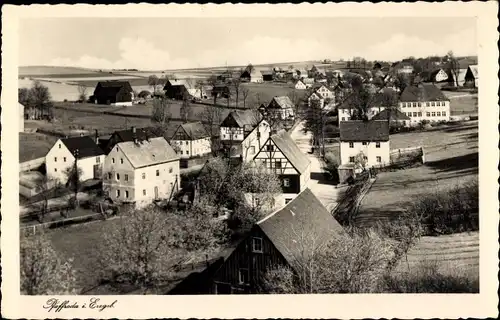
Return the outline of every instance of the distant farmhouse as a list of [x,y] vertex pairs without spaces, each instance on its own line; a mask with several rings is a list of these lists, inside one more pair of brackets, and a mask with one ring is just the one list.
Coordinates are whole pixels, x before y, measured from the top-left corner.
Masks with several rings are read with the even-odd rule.
[[400,96],[400,101],[399,105],[401,112],[410,118],[412,123],[418,123],[423,120],[427,120],[432,122],[443,121],[450,121],[450,101],[434,84],[421,84],[417,86],[407,86]]
[[69,177],[68,172],[74,168],[76,158],[76,165],[80,172],[79,180],[83,181],[91,179],[102,179],[102,168],[105,158],[105,154],[91,137],[86,136],[75,137],[59,139],[47,153],[45,162],[46,166],[47,176],[58,181],[63,184],[67,183]]
[[307,187],[307,184],[310,179],[311,164],[309,159],[299,148],[290,136],[285,130],[281,131],[271,135],[267,141],[262,146],[254,158],[254,162],[263,166],[277,174],[281,182],[282,188],[282,193],[280,197],[276,202],[277,206],[284,205],[288,203]]
[[390,152],[389,125],[387,121],[364,121],[358,120],[356,121],[347,121],[341,122],[339,126],[340,134],[340,156],[342,165],[355,165],[358,157],[363,157],[362,161],[365,161],[367,167],[385,165],[390,163]]
[[246,70],[243,71],[240,76],[240,79],[245,82],[260,83],[264,82],[263,81],[263,76],[261,72],[256,69],[254,68],[256,67],[251,68],[251,72],[247,66]]
[[306,86],[303,81],[299,80],[297,80],[294,85],[294,88],[300,90],[305,90],[306,88]]
[[115,202],[132,204],[137,208],[144,207],[152,203],[153,200],[157,200],[170,199],[178,188],[179,170],[180,170],[179,157],[166,140],[162,137],[154,137],[141,140],[137,136],[133,141],[129,141],[117,143],[106,157],[104,168],[103,190],[107,193],[108,197]]
[[97,104],[102,104],[118,106],[131,106],[134,99],[134,93],[132,87],[128,81],[100,81],[96,86],[92,97],[93,101]]
[[186,123],[179,125],[171,139],[170,143],[178,148],[181,158],[190,158],[198,156],[202,156],[211,153],[211,138],[210,136],[201,122],[193,122],[189,123]]
[[202,87],[196,89],[193,84],[189,81],[185,80],[168,80],[164,88],[165,96],[171,99],[182,100],[186,98],[190,99],[195,98],[201,99],[203,98],[207,98],[206,94],[202,91]]
[[223,121],[220,126],[220,140],[224,147],[228,152],[228,157],[240,157],[243,162],[248,162],[252,160],[255,155],[260,149],[264,142],[268,139],[270,132],[270,128],[269,124],[258,110],[249,109],[249,110],[231,112]]
[[465,76],[465,83],[467,86],[478,87],[479,85],[478,66],[479,65],[469,65],[469,66],[467,69]]
[[269,82],[274,80],[274,72],[271,70],[266,70],[268,71],[263,71],[261,72],[262,76],[262,80],[265,82]]

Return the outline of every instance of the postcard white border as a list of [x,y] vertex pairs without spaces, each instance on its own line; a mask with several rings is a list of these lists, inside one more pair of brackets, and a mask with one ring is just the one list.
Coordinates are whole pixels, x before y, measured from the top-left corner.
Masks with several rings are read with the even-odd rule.
[[[20,6],[6,5],[2,7],[2,107],[2,137],[1,141],[2,159],[2,236],[1,240],[2,264],[2,314],[8,318],[132,318],[139,319],[159,317],[180,318],[334,318],[424,318],[493,317],[497,315],[498,229],[497,169],[498,159],[498,79],[497,18],[498,4],[494,2],[480,3],[476,2],[410,3],[375,3],[359,3],[326,4],[234,5],[230,4],[151,5],[145,4],[111,5],[40,5]],[[102,296],[105,301],[118,300],[115,308],[102,312],[86,309],[69,310],[54,314],[41,309],[48,297],[28,297],[19,295],[19,272],[18,183],[18,153],[17,102],[18,19],[22,17],[88,17],[333,17],[477,17],[479,69],[481,76],[481,87],[479,91],[479,120],[479,155],[480,207],[480,294],[460,294],[456,295],[426,294],[321,295],[283,296],[278,295],[234,296]],[[70,296],[68,300],[84,302],[89,296]]]

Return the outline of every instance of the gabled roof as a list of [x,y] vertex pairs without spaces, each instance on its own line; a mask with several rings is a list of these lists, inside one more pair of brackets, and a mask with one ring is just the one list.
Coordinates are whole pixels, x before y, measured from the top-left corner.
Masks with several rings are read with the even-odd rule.
[[134,141],[122,142],[118,144],[119,147],[130,162],[134,168],[139,168],[154,165],[171,161],[178,160],[179,157],[167,141],[163,137],[151,138],[153,139],[139,141],[136,144]]
[[340,122],[339,126],[340,134],[340,141],[344,142],[377,141],[389,141],[389,127],[387,121],[373,120],[375,121],[366,121],[357,120],[353,121],[346,121]]
[[[191,140],[196,140],[205,138],[210,136],[209,135],[208,133],[205,129],[205,128],[201,122],[193,122],[189,123],[186,123],[179,125],[178,130],[177,128],[176,133],[179,129],[183,129],[186,134],[189,138]],[[174,133],[174,137],[171,139],[174,140],[175,135]]]
[[276,146],[283,154],[288,160],[292,166],[296,168],[299,173],[302,174],[307,170],[311,163],[309,159],[299,148],[293,140],[290,135],[286,130],[281,130],[281,131],[271,136],[270,138]]
[[474,77],[474,78],[478,79],[478,65],[469,65],[469,67],[468,67],[471,71]]
[[262,219],[256,224],[265,234],[292,267],[296,267],[296,260],[300,258],[308,258],[308,255],[312,253],[312,246],[318,247],[325,244],[333,238],[345,232],[341,226],[322,204],[308,187],[284,207]]
[[260,74],[265,75],[273,75],[274,72],[271,70],[264,70],[260,72],[262,73]]
[[395,121],[410,120],[410,118],[403,113],[397,109],[391,109],[393,110],[385,109],[380,112],[371,118],[372,122],[374,120],[383,120],[387,121],[389,117],[391,121]]
[[243,128],[247,126],[255,127],[262,119],[262,114],[258,110],[250,109],[246,109],[248,110],[243,110],[231,111],[221,124],[224,128],[231,117],[235,121],[239,128]]
[[125,130],[116,131],[113,133],[119,142],[135,141],[133,139],[144,140],[149,138],[162,137],[164,132],[159,128],[155,127],[145,127],[143,128],[133,128]]
[[104,153],[90,136],[84,136],[80,137],[76,137],[64,138],[60,140],[74,156],[77,149],[78,153],[77,159],[81,159],[89,157],[94,157],[99,156],[104,154]]
[[[275,96],[270,103],[269,102],[268,108],[275,109],[279,108],[281,109],[285,109],[294,108],[294,105],[288,96]],[[275,104],[272,103],[272,101],[275,101]]]
[[102,81],[98,82],[94,91],[94,95],[97,96],[103,95],[108,96],[116,96],[120,90],[124,89],[130,92],[134,91],[133,90],[129,82],[127,81],[123,81],[111,80],[109,81]]
[[415,86],[407,86],[401,95],[400,100],[403,102],[413,102],[420,101],[418,102],[427,101],[449,101],[449,99],[443,94],[439,88],[432,84],[422,84],[417,87]]

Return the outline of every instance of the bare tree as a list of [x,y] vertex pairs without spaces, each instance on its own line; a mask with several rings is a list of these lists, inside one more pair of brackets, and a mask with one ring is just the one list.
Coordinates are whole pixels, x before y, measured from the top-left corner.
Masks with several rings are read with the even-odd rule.
[[35,118],[40,119],[45,118],[52,119],[53,115],[53,110],[52,112],[53,104],[51,96],[49,89],[46,86],[42,85],[40,81],[35,81],[32,86],[29,90],[29,98],[28,100],[35,111]]
[[57,180],[51,178],[47,175],[43,175],[40,179],[37,179],[36,184],[36,189],[38,193],[42,198],[43,203],[40,211],[38,217],[39,222],[42,223],[45,217],[48,212],[48,201],[51,197],[50,195],[50,191],[55,189],[58,185]]
[[170,101],[164,97],[156,97],[153,101],[153,107],[151,116],[151,120],[155,123],[162,129],[164,133],[167,131],[171,118],[171,113],[170,109],[171,105]]
[[235,101],[237,108],[239,105],[239,101],[240,89],[241,81],[240,77],[235,77],[237,78],[233,78],[231,83],[234,89],[234,90],[236,97],[236,103]]
[[84,85],[80,84],[79,86],[78,84],[79,100],[79,101],[86,102],[88,98],[87,95],[87,93],[88,87]]
[[452,74],[455,80],[455,84],[458,88],[459,84],[458,81],[458,77],[460,70],[460,65],[457,59],[454,55],[453,51],[450,51],[447,53],[448,63],[449,68],[452,72]]
[[242,96],[243,100],[243,107],[246,108],[246,101],[249,95],[250,91],[248,88],[243,87],[241,91]]
[[152,91],[154,95],[155,94],[157,90],[156,90],[159,83],[159,78],[155,75],[150,75],[148,78],[148,85],[149,85],[152,87]]
[[28,295],[68,295],[77,294],[76,289],[76,278],[75,273],[72,267],[72,259],[62,259],[55,251],[50,240],[44,233],[30,236],[22,236],[20,243],[20,267],[21,293]]
[[183,96],[182,104],[180,110],[180,116],[182,121],[186,123],[190,121],[189,120],[191,116],[192,110],[191,105],[189,100],[189,96],[186,92]]

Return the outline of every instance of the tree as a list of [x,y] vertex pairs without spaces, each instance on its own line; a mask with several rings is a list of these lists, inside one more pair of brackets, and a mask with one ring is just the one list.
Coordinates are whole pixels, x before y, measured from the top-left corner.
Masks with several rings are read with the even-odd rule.
[[394,85],[398,88],[401,93],[405,90],[405,88],[411,85],[411,81],[409,77],[404,75],[405,74],[398,73],[394,81]]
[[255,69],[255,68],[252,64],[248,64],[247,68],[246,66],[246,71],[249,71],[247,72],[252,73]]
[[311,100],[309,108],[306,110],[305,115],[304,130],[312,133],[312,137],[313,139],[312,144],[313,148],[321,148],[320,152],[324,157],[325,151],[325,134],[324,130],[328,119],[327,112],[321,105],[320,101],[316,100]]
[[28,295],[68,295],[77,294],[76,289],[76,280],[75,273],[72,267],[72,259],[62,259],[54,250],[51,242],[44,233],[30,236],[22,236],[20,243],[20,265],[21,293]]
[[53,104],[51,96],[49,90],[46,86],[42,85],[40,81],[35,81],[29,91],[29,96],[30,96],[29,100],[32,106],[37,113],[36,118],[38,119],[43,118],[47,118],[52,119],[53,114],[52,110]]
[[246,101],[249,95],[250,91],[248,88],[242,88],[241,92],[243,100],[243,107],[246,108]]
[[203,94],[204,82],[201,80],[196,80],[194,84],[195,89],[199,90],[200,96],[200,97],[198,98],[203,99]]
[[33,102],[32,97],[30,93],[30,89],[26,88],[19,88],[18,91],[18,101],[26,108],[33,108]]
[[239,99],[240,89],[241,81],[240,77],[235,77],[237,78],[233,78],[231,83],[232,83],[236,97],[236,101],[235,102],[237,107],[238,107]]
[[65,184],[75,192],[75,198],[77,193],[80,189],[82,185],[82,178],[83,172],[81,168],[77,164],[78,161],[79,160],[75,159],[75,163],[64,170],[64,174],[68,182]]
[[126,213],[115,223],[111,224],[107,230],[102,236],[97,248],[99,254],[98,260],[100,275],[103,280],[129,283],[140,286],[150,285],[157,281],[168,279],[175,266],[182,260],[175,252],[175,230],[171,227],[166,214],[157,207],[152,206],[141,210],[132,210]]
[[391,126],[391,120],[392,114],[393,114],[398,110],[397,105],[398,98],[396,93],[392,91],[386,90],[385,90],[381,93],[377,94],[378,103],[379,107],[379,112],[381,111],[381,107],[382,107],[387,110],[388,114],[388,118],[387,119],[389,127]]
[[45,217],[48,212],[48,201],[50,198],[50,191],[57,187],[57,180],[51,178],[47,175],[43,175],[43,176],[36,180],[36,189],[39,195],[41,195],[43,203],[42,208],[39,214],[38,219],[41,224]]
[[157,91],[156,89],[159,84],[159,78],[155,75],[150,75],[148,78],[148,86],[149,84],[152,88],[153,95]]
[[219,126],[223,119],[223,109],[213,105],[210,106],[204,106],[204,110],[200,114],[200,119],[204,120],[202,123],[205,129],[209,134],[211,138],[212,144],[212,153],[216,154],[217,151],[219,151],[220,147],[218,138],[219,134]]
[[164,97],[155,97],[153,100],[153,107],[151,116],[151,120],[159,126],[164,132],[166,132],[171,119],[171,114],[170,107],[171,105],[169,100]]
[[78,85],[79,98],[79,101],[86,102],[88,98],[87,95],[87,90],[88,90],[87,86],[83,85]]
[[363,152],[361,150],[355,157],[355,166],[362,169],[362,171],[365,171],[366,169],[367,162],[367,158]]
[[180,110],[180,114],[181,120],[185,123],[187,123],[189,120],[191,116],[192,111],[191,106],[189,99],[189,95],[186,93],[184,93],[182,102]]
[[143,90],[139,92],[137,96],[140,98],[145,99],[151,96],[151,92],[150,92],[146,90]]
[[330,180],[332,180],[336,183],[339,182],[338,169],[339,163],[337,159],[335,157],[333,153],[329,152],[328,151],[325,155],[324,160],[324,164],[323,169],[329,176]]
[[207,82],[212,88],[212,96],[214,100],[213,104],[216,105],[217,100],[218,96],[218,93],[213,91],[218,82],[217,78],[215,75],[211,75],[207,80]]
[[455,84],[458,88],[459,84],[458,81],[458,77],[460,70],[460,65],[458,61],[451,50],[447,53],[448,63],[449,68],[452,72],[452,74],[455,80]]

